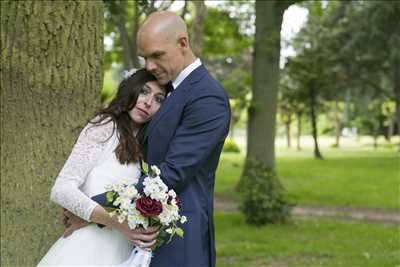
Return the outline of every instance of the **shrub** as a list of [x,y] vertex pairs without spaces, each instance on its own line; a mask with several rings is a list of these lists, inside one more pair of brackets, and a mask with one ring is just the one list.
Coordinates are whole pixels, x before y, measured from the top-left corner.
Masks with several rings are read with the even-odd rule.
[[277,175],[262,163],[254,160],[247,160],[246,167],[239,184],[241,197],[240,210],[244,213],[247,224],[262,225],[269,223],[284,223],[290,218],[290,214],[293,204],[284,199],[287,197],[285,191],[278,178]]
[[229,138],[228,137],[225,141],[223,148],[223,152],[227,152],[240,153],[240,149],[239,147],[233,139]]

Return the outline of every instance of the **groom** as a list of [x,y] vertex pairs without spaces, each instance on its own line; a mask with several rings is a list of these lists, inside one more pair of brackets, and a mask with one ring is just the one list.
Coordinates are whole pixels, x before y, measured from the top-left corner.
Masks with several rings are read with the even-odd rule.
[[166,100],[157,114],[152,119],[144,135],[145,159],[149,165],[157,165],[161,171],[162,178],[168,187],[174,189],[182,201],[182,213],[188,218],[188,222],[183,225],[184,231],[184,239],[174,238],[172,242],[162,246],[154,252],[154,257],[151,262],[151,267],[204,267],[215,266],[215,247],[213,213],[213,200],[215,173],[224,141],[229,129],[230,111],[228,98],[222,86],[212,78],[201,62],[193,53],[190,47],[186,26],[183,20],[174,13],[166,11],[154,12],[144,21],[137,34],[138,55],[144,58],[145,68],[153,74],[162,85],[172,82],[173,90],[170,96]]
[[183,20],[174,13],[166,11],[159,11],[151,14],[144,22],[138,31],[137,40],[138,54],[145,60],[145,68],[153,74],[161,84],[172,84],[173,90],[149,124],[142,141],[145,149],[144,153],[145,161],[150,165],[157,165],[161,171],[161,177],[168,187],[176,191],[182,202],[182,214],[188,218],[188,222],[183,225],[184,231],[184,238],[175,237],[171,243],[163,245],[155,251],[151,263],[151,267],[215,267],[215,245],[213,215],[213,201],[215,174],[222,148],[229,129],[230,111],[228,98],[222,86],[215,80],[211,76],[201,62],[193,53],[190,47],[186,26]]

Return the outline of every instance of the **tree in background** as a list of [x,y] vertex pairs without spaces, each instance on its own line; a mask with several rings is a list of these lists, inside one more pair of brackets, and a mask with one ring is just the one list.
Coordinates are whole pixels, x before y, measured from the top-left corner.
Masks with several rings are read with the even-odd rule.
[[239,19],[231,14],[227,10],[230,5],[226,3],[227,7],[219,8],[208,7],[208,14],[204,22],[203,45],[203,49],[200,56],[211,73],[222,83],[230,98],[232,114],[230,129],[230,134],[233,138],[236,126],[240,119],[243,112],[249,104],[248,97],[250,93],[251,83],[251,52],[252,36],[241,31]]
[[61,207],[49,204],[49,194],[55,178],[63,165],[80,130],[100,102],[99,95],[102,83],[103,41],[103,1],[1,1],[1,125],[1,266],[34,266],[49,247],[61,233]]
[[153,0],[138,0],[134,1],[118,0],[103,0],[105,4],[105,35],[112,39],[112,45],[106,49],[105,56],[106,56],[105,65],[105,69],[109,69],[111,67],[111,63],[121,63],[124,70],[127,70],[133,68],[140,68],[140,63],[137,55],[136,40],[136,34],[140,23],[151,13],[157,10],[166,10],[173,4],[174,0],[155,1]]
[[275,164],[275,131],[278,89],[279,83],[280,36],[283,14],[292,1],[255,1],[256,18],[255,23],[256,28],[254,44],[252,75],[252,99],[248,112],[247,153],[245,165],[240,184],[243,198],[241,208],[245,215],[247,222],[260,225],[267,223],[284,222],[290,214],[290,206],[284,198],[284,190],[276,175]]
[[[392,124],[388,129],[392,128],[395,122],[398,126],[397,132],[400,134],[400,54],[399,49],[394,49],[400,46],[400,22],[398,18],[400,11],[400,3],[396,1],[387,1],[383,2],[371,1],[363,2],[352,2],[348,4],[341,3],[343,11],[331,25],[335,25],[336,29],[327,40],[330,45],[331,51],[337,54],[336,65],[347,71],[341,75],[346,76],[355,83],[358,83],[358,90],[352,90],[357,99],[366,95],[371,99],[377,100],[381,99],[381,102],[394,102],[396,109],[395,113],[377,116],[381,120],[374,123],[383,125],[382,121],[385,121],[385,116],[393,120],[387,123]],[[381,113],[382,109],[377,108],[377,112]],[[352,67],[345,69],[344,65]],[[373,132],[373,136],[379,133]],[[392,104],[384,104],[387,106]],[[365,118],[369,120],[372,118]]]
[[203,34],[204,22],[206,15],[207,7],[206,9],[205,1],[203,0],[195,0],[197,1],[192,1],[195,7],[195,17],[192,26],[192,33],[191,46],[195,55],[200,56],[202,55],[203,45],[204,41],[203,40]]

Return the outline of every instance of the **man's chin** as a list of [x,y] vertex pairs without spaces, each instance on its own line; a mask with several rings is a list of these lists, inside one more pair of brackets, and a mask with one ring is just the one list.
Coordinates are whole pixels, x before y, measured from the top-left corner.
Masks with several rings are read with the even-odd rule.
[[162,85],[166,85],[170,80],[166,77],[160,77],[162,78],[157,78],[157,81]]

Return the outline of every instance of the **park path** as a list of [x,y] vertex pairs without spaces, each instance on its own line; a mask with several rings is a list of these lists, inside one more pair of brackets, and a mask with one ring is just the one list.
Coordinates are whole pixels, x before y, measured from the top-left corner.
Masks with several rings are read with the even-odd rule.
[[[341,219],[348,220],[355,220],[380,223],[400,224],[400,212],[390,211],[386,211],[373,209],[361,208],[352,208],[330,207],[304,206],[295,206],[292,213],[295,217],[324,217]],[[216,198],[214,203],[215,211],[234,211],[238,210],[238,203],[219,198]]]

